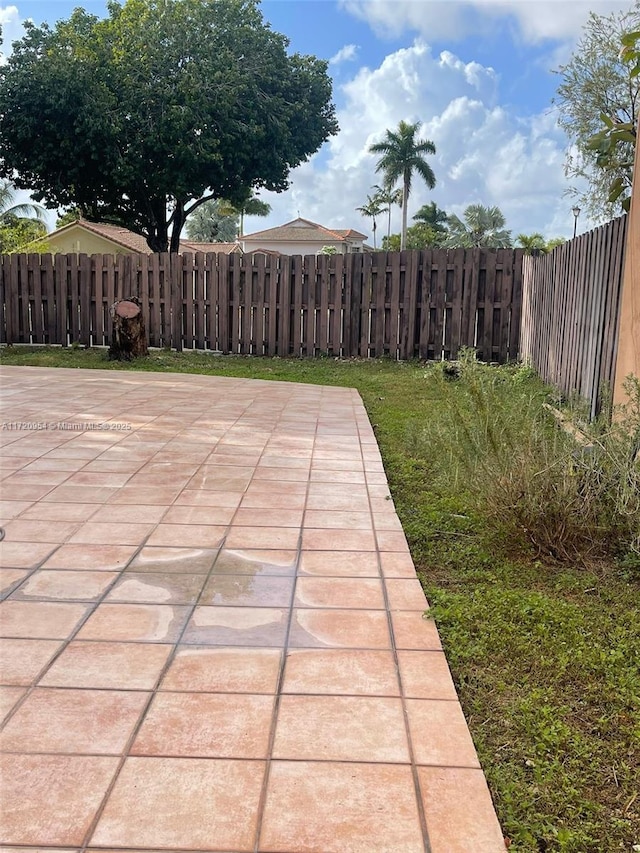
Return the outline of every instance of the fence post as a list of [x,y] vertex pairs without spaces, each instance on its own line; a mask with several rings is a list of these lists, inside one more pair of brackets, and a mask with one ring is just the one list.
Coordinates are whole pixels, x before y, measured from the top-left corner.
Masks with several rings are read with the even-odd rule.
[[627,226],[625,260],[620,312],[619,334],[614,378],[614,404],[622,404],[628,399],[623,387],[626,376],[633,374],[640,379],[640,120],[637,131],[631,205]]

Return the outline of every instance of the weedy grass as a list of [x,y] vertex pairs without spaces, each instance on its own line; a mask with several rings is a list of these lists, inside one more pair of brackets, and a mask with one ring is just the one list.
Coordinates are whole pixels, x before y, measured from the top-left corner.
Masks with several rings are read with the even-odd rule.
[[529,369],[521,367],[485,367],[465,354],[458,365],[400,364],[385,360],[359,361],[243,358],[162,351],[129,365],[107,362],[104,352],[54,349],[31,352],[16,347],[0,350],[1,363],[202,373],[357,387],[360,391],[378,438],[391,491],[444,644],[459,694],[505,832],[515,853],[630,853],[640,842],[640,570],[633,525],[637,522],[637,470],[631,462],[634,411],[628,412],[626,429],[601,422],[588,438],[595,450],[580,450],[543,406],[550,394]]

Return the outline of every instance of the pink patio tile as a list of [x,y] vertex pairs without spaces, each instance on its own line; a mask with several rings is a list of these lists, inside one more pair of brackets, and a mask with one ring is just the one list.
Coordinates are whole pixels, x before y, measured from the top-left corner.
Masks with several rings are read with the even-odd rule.
[[0,602],[0,629],[3,636],[8,638],[41,639],[65,639],[70,635],[87,611],[88,605],[53,602],[11,601]]
[[128,566],[127,572],[177,573],[196,574],[208,574],[218,553],[215,549],[200,548],[160,547],[143,547]]
[[[354,499],[361,500],[368,500],[369,494],[365,485],[342,484],[319,482],[311,482],[309,485],[309,498],[332,498],[337,501]],[[351,505],[344,507],[335,505],[335,509],[352,509]]]
[[146,546],[166,546],[187,547],[207,549],[217,549],[222,543],[227,531],[227,527],[202,524],[174,524],[160,523],[147,539]]
[[404,695],[408,697],[426,699],[450,700],[455,701],[457,697],[455,689],[444,653],[436,650],[430,651],[416,651],[398,650],[397,654],[400,674]]
[[302,508],[298,509],[285,509],[283,508],[275,509],[242,507],[237,510],[233,519],[234,525],[251,525],[261,527],[291,527],[300,528],[302,524],[303,512]]
[[302,551],[299,572],[304,575],[327,576],[336,577],[340,576],[349,577],[379,577],[378,557],[375,552],[337,551],[332,550],[328,551]]
[[290,607],[295,579],[291,577],[273,575],[256,577],[250,574],[230,575],[213,574],[207,581],[198,604],[205,605],[248,606],[253,607]]
[[286,853],[386,853],[423,853],[425,846],[422,835],[410,766],[406,765],[291,761],[274,761],[271,766],[259,850]]
[[380,562],[383,575],[387,578],[397,578],[416,579],[416,572],[411,555],[407,552],[384,552],[380,553]]
[[125,485],[132,475],[128,472],[100,472],[92,471],[88,472],[83,470],[71,475],[67,481],[68,485],[77,485],[97,487],[120,487]]
[[30,570],[26,569],[10,569],[0,568],[0,595],[5,596],[8,592],[14,588],[29,574]]
[[481,770],[466,768],[420,767],[418,771],[427,827],[432,853],[468,853],[472,850],[484,853],[505,853],[504,837],[496,818],[486,781]]
[[4,500],[0,500],[0,518],[4,522],[16,517],[32,506],[32,501],[20,501]]
[[77,569],[103,571],[117,571],[123,569],[136,551],[135,547],[118,545],[70,544],[60,546],[43,565],[43,569]]
[[70,503],[50,503],[38,502],[21,514],[20,520],[84,522],[97,512],[101,511],[99,505],[92,504]]
[[362,696],[317,696],[287,695],[282,697],[279,708],[273,752],[273,757],[278,759],[328,761],[356,761],[402,763],[409,763],[409,752],[401,699],[397,698]]
[[49,485],[30,485],[14,485],[11,489],[3,488],[2,493],[3,500],[30,502],[42,499],[46,494],[56,487]]
[[160,505],[167,506],[171,505],[181,492],[181,486],[161,486],[157,487],[131,486],[127,485],[115,491],[115,493],[110,499],[110,504],[121,505]]
[[216,648],[180,647],[177,652],[161,685],[161,690],[185,691],[196,692],[271,694],[276,693],[282,654],[280,650],[265,648]]
[[380,552],[404,552],[409,553],[409,550],[405,535],[402,531],[384,530],[376,530],[376,537]]
[[36,688],[26,699],[0,734],[0,749],[5,751],[29,753],[118,754],[122,751],[147,701],[147,693],[106,690]]
[[8,755],[0,756],[0,795],[3,805],[1,840],[6,844],[81,846],[106,790],[116,770],[118,759],[114,757],[57,755]]
[[230,507],[235,508],[239,505],[244,493],[242,490],[234,492],[224,492],[184,489],[178,496],[175,501],[175,506],[218,507]]
[[20,520],[16,519],[8,522],[5,529],[7,542],[25,542],[30,543],[41,542],[48,543],[52,542],[63,543],[77,530],[79,525],[77,522]]
[[91,517],[91,523],[147,524],[146,525],[158,523],[168,511],[165,505],[119,505],[109,504],[96,509]]
[[16,705],[20,699],[25,693],[25,689],[17,686],[0,686],[0,725]]
[[289,645],[293,648],[335,647],[373,649],[388,649],[391,644],[386,613],[378,610],[294,609]]
[[428,604],[419,580],[416,578],[386,578],[385,583],[389,604],[391,610],[417,610],[423,612],[427,610]]
[[69,540],[70,543],[116,545],[140,545],[155,527],[153,523],[100,522],[92,520],[79,527]]
[[336,491],[332,494],[319,494],[310,492],[306,505],[307,510],[320,511],[324,510],[352,512],[357,513],[370,513],[370,507],[368,496],[355,496]]
[[65,471],[43,470],[37,471],[21,469],[23,470],[15,470],[13,473],[7,472],[7,476],[4,477],[2,487],[11,490],[14,486],[29,485],[45,485],[56,486],[62,483],[70,477],[71,472]]
[[152,758],[132,757],[127,760],[118,778],[91,840],[91,844],[101,847],[131,847],[155,850],[177,848],[197,850],[232,850],[238,853],[253,850],[257,824],[258,808],[264,773],[264,763],[259,761],[216,759]]
[[299,577],[296,584],[295,607],[330,608],[334,607],[354,609],[361,608],[370,610],[385,609],[381,580],[372,578],[313,577]]
[[36,543],[28,542],[9,542],[5,540],[0,541],[0,563],[3,567],[22,568],[33,568],[42,562],[57,546],[57,542],[40,542]]
[[274,697],[270,695],[189,693],[166,692],[156,695],[131,748],[131,755],[258,759],[267,758],[274,703]]
[[203,645],[250,646],[283,647],[287,624],[287,611],[282,608],[209,606],[197,606],[188,624],[182,640],[184,644]]
[[430,650],[441,650],[441,645],[435,622],[421,611],[391,611],[391,619],[395,645],[397,649]]
[[[373,513],[373,522],[374,526],[377,531],[402,531],[402,526],[399,519],[395,513],[395,510],[391,507],[382,512],[376,511],[374,507],[372,507]],[[378,499],[372,499],[372,501]]]
[[15,639],[5,638],[0,643],[0,683],[7,685],[21,685],[28,686],[37,680],[38,676],[52,658],[61,645],[59,640]]
[[162,522],[166,523],[175,524],[218,525],[228,525],[234,516],[235,508],[231,507],[191,506],[182,506],[174,505],[167,510]]
[[287,576],[295,574],[296,568],[297,552],[292,549],[229,549],[223,548],[219,553],[213,568],[213,575],[236,575],[249,574],[255,576],[283,575]]
[[78,634],[78,639],[89,640],[176,643],[188,615],[189,608],[182,606],[176,606],[152,604],[133,604],[103,603],[96,609]]
[[229,549],[297,549],[300,533],[299,528],[283,527],[276,527],[240,526],[232,525],[225,542],[225,547]]
[[100,487],[85,485],[75,485],[63,484],[48,492],[42,499],[47,502],[100,504],[105,503],[110,499],[119,494],[118,488],[114,487]]
[[305,515],[304,524],[305,528],[323,528],[353,530],[372,530],[372,518],[370,512],[355,512],[336,510],[313,510],[307,509]]
[[292,649],[287,653],[285,669],[283,693],[317,694],[399,696],[399,683],[393,654],[389,651],[377,651],[346,649]]
[[175,573],[159,573],[126,571],[106,597],[104,601],[115,602],[131,602],[167,604],[186,604],[195,603],[202,589],[206,577],[201,574]]
[[151,690],[156,683],[171,651],[171,646],[162,644],[107,642],[73,641],[66,648],[44,675],[40,682],[40,686],[87,688],[111,690]]
[[373,532],[369,530],[326,530],[304,529],[303,534],[302,546],[303,550],[315,550],[376,551],[376,547]]
[[257,512],[263,509],[272,510],[278,509],[289,510],[303,510],[305,505],[305,493],[291,494],[264,492],[250,489],[242,499],[241,506],[242,509],[255,509]]
[[469,767],[480,768],[474,745],[461,708],[456,698],[449,701],[417,699],[407,699],[406,707],[415,759],[417,764],[453,767]]
[[310,475],[311,483],[351,484],[364,484],[366,479],[363,471],[337,471],[312,469]]
[[302,468],[295,468],[291,467],[283,468],[262,467],[258,466],[255,470],[255,473],[252,482],[257,484],[263,482],[268,483],[273,481],[284,482],[290,482],[305,486],[309,478],[309,471],[308,467]]
[[118,573],[94,571],[36,570],[20,587],[12,596],[13,600],[75,600],[90,601],[99,598],[116,577]]

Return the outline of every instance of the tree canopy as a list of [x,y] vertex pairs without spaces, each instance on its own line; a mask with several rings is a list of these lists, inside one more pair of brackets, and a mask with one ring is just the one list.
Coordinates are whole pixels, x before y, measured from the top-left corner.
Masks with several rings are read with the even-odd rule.
[[289,171],[315,152],[337,128],[326,62],[314,57],[288,53],[288,40],[264,23],[257,0],[130,0],[108,3],[108,18],[101,20],[79,8],[54,26],[25,23],[26,34],[0,69],[0,176],[11,177],[19,188],[31,190],[35,199],[57,207],[77,206],[86,218],[122,225],[144,236],[153,251],[178,250],[180,232],[189,214],[207,199],[222,198],[241,204],[255,187],[279,192],[287,188]]
[[[626,60],[622,47],[624,35],[640,28],[640,0],[636,0],[630,10],[603,16],[591,13],[580,40],[569,62],[559,69],[561,82],[554,102],[558,108],[560,124],[571,142],[565,165],[567,176],[586,182],[586,190],[573,189],[573,194],[594,221],[603,221],[620,212],[625,188],[630,187],[635,139],[640,103],[640,76],[634,73],[635,64]],[[626,124],[632,132],[603,151],[591,142],[604,128],[611,129]],[[612,186],[620,186],[620,192],[614,201],[610,201]]]
[[369,152],[381,155],[375,170],[383,174],[384,184],[388,189],[392,188],[398,181],[402,181],[402,218],[401,247],[405,248],[407,229],[407,207],[414,173],[418,174],[430,188],[434,188],[436,181],[435,176],[431,167],[425,158],[425,154],[436,154],[435,144],[430,140],[416,138],[422,123],[418,121],[412,124],[402,120],[395,131],[387,130],[383,141],[370,145]]
[[233,242],[238,234],[239,217],[235,210],[230,209],[226,202],[213,199],[205,202],[197,208],[187,220],[186,229],[188,238],[196,242],[212,243],[217,242]]

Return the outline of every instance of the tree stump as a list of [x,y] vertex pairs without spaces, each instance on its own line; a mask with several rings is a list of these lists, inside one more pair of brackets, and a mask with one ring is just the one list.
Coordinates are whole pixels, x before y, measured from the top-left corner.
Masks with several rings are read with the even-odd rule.
[[112,338],[112,343],[108,353],[110,360],[130,361],[139,357],[148,355],[148,351],[144,323],[139,300],[133,297],[129,299],[117,301],[111,306],[110,313],[113,325]]

